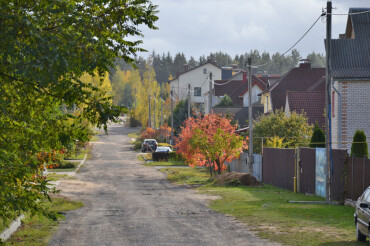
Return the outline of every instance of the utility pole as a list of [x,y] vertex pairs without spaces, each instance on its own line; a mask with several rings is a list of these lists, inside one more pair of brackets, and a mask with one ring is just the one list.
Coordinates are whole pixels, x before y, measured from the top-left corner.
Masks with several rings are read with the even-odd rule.
[[249,98],[248,113],[249,135],[248,155],[248,164],[249,174],[253,176],[253,162],[254,164],[253,157],[253,138],[252,119],[252,67],[251,63],[252,63],[251,57],[249,57],[248,60],[248,94]]
[[190,118],[191,103],[191,96],[190,91],[191,87],[189,83],[188,85],[188,118]]
[[211,114],[212,112],[212,72],[210,72],[209,77],[209,101],[208,110],[208,114]]
[[174,124],[173,109],[173,92],[172,88],[170,92],[171,104],[171,140],[170,144],[173,145],[174,129]]
[[149,127],[151,128],[151,102],[150,104],[151,98],[149,94],[148,98],[149,106],[149,111],[148,109],[149,113],[148,126]]
[[330,119],[331,115],[330,111],[331,109],[331,75],[330,71],[331,57],[330,59],[331,51],[331,39],[332,5],[332,1],[327,1],[327,10],[326,15],[327,19],[326,24],[326,99],[326,137],[325,141],[326,151],[326,201],[331,203],[331,144],[331,123]]
[[163,124],[163,100],[161,97],[161,120],[160,125],[162,128]]
[[156,95],[154,92],[154,100],[153,107],[154,105],[153,110],[153,118],[154,122],[153,127],[156,128],[156,115],[155,111],[156,107]]

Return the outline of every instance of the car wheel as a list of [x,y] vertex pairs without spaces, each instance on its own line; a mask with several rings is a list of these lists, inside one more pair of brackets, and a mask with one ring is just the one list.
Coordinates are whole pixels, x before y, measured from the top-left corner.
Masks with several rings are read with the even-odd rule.
[[356,240],[362,242],[366,241],[366,236],[361,233],[359,229],[358,222],[356,224]]

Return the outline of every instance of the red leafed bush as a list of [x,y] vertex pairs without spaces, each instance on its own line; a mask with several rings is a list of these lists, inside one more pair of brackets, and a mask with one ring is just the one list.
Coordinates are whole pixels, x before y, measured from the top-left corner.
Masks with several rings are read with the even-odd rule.
[[168,125],[164,125],[158,129],[149,128],[149,127],[141,134],[141,138],[144,139],[155,139],[159,142],[165,142],[166,138],[166,137],[170,136],[171,132],[171,127],[167,126]]

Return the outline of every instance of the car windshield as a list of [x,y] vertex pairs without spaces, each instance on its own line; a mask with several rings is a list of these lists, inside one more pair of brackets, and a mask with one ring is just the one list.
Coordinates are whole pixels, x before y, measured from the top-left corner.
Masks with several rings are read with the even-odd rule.
[[147,144],[156,144],[156,141],[152,140],[150,141],[146,141]]

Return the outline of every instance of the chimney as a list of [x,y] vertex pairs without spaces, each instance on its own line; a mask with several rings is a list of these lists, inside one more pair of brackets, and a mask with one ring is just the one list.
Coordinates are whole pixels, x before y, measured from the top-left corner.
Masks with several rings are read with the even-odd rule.
[[302,69],[311,69],[311,60],[309,59],[301,59],[300,61],[299,68]]
[[188,71],[189,69],[189,65],[188,64],[184,64],[183,67],[184,72]]
[[207,57],[207,62],[213,62],[211,58],[209,57]]
[[245,71],[243,71],[243,74],[242,81],[245,82],[247,81],[247,72]]

